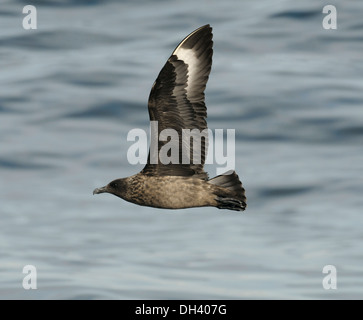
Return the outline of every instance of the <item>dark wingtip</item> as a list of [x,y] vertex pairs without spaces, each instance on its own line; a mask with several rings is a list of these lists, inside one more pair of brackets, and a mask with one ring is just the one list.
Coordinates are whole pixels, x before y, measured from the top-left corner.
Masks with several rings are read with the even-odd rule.
[[210,28],[211,29],[213,28],[209,25],[211,24],[206,24],[202,26],[198,29]]

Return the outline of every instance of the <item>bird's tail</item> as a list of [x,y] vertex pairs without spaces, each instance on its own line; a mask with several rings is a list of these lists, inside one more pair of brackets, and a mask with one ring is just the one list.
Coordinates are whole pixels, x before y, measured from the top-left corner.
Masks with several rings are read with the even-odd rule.
[[240,211],[244,211],[247,206],[247,200],[245,195],[245,191],[239,178],[235,171],[231,171],[233,172],[228,172],[222,175],[216,176],[207,182],[213,184],[222,188],[222,191],[219,187],[216,194],[217,207],[221,209],[226,209]]

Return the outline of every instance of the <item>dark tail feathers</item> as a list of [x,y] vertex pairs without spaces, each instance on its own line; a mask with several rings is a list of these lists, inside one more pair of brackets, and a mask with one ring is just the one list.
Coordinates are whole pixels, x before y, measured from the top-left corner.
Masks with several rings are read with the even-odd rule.
[[247,205],[246,201],[245,190],[242,186],[238,176],[235,171],[229,172],[226,173],[213,178],[208,181],[210,183],[226,189],[221,192],[216,193],[216,200],[218,204],[217,207],[221,209],[226,209],[240,211],[244,211]]

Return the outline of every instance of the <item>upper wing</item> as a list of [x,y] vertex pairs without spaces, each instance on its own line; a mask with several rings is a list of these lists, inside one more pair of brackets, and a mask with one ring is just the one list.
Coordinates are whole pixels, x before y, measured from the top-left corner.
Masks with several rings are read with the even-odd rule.
[[[198,175],[202,178],[208,178],[203,169],[208,143],[208,134],[202,138],[201,146],[193,149],[193,143],[182,133],[182,129],[197,129],[201,131],[207,128],[206,118],[207,114],[204,99],[204,92],[211,68],[213,50],[212,29],[208,24],[196,30],[186,37],[176,48],[164,66],[153,85],[149,98],[148,106],[150,121],[157,121],[158,130],[152,134],[151,140],[158,146],[149,151],[148,163],[143,170],[143,174],[172,175],[184,176]],[[177,147],[179,151],[178,155],[179,159],[178,163],[164,164],[160,161],[159,153],[161,148],[166,145]],[[174,129],[178,134],[178,140],[159,141],[160,133],[165,129]]]

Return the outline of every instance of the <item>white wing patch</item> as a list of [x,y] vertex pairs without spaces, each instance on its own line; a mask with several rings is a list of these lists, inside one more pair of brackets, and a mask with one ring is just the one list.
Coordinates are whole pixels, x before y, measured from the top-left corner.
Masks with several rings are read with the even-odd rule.
[[196,78],[197,73],[198,69],[198,62],[199,62],[193,49],[177,48],[174,53],[177,56],[178,60],[182,60],[184,63],[188,65],[188,79],[186,89],[187,95],[190,88],[193,87],[193,84]]

